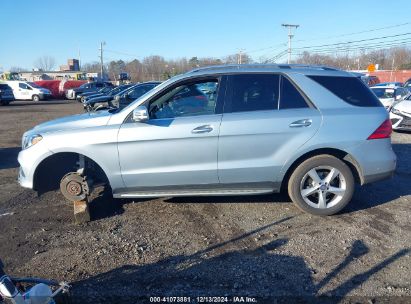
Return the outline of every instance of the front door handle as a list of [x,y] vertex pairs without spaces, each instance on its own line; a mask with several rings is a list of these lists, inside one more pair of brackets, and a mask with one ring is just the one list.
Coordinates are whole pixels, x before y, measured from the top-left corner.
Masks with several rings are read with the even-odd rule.
[[204,125],[197,127],[190,132],[194,134],[208,133],[212,131],[213,129],[214,128],[210,125]]
[[311,125],[312,124],[312,120],[310,119],[303,119],[301,120],[295,121],[290,124],[289,127],[293,128],[300,127],[307,127]]

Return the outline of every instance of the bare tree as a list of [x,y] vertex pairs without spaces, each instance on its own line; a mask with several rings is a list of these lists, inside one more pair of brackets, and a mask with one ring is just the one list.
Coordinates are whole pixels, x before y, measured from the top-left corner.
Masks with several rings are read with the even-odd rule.
[[48,71],[52,70],[55,66],[55,61],[54,57],[48,56],[41,56],[43,57],[39,57],[34,63],[34,66],[40,70],[44,71]]
[[10,66],[10,72],[21,72],[26,71],[28,70],[21,67],[16,66],[12,66],[11,68]]

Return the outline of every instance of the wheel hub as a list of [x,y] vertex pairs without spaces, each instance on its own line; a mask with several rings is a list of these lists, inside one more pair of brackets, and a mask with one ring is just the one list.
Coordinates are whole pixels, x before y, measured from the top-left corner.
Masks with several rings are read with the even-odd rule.
[[82,185],[76,181],[70,181],[67,185],[67,192],[71,194],[72,195],[80,195],[82,191]]
[[89,194],[89,190],[90,188],[85,177],[76,172],[72,172],[65,175],[62,179],[60,183],[60,189],[62,193],[65,198],[71,201],[80,201],[85,199]]

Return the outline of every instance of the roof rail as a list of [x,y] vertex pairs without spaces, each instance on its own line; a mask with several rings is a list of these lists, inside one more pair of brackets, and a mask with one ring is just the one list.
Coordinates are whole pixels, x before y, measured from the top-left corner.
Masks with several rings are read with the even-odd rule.
[[338,71],[339,69],[327,66],[321,65],[316,65],[294,64],[229,64],[225,65],[218,65],[202,67],[197,68],[187,72],[188,73],[193,73],[203,71],[208,71],[224,69],[239,69],[237,70],[244,69],[265,69],[263,68],[272,69],[312,69],[323,70]]

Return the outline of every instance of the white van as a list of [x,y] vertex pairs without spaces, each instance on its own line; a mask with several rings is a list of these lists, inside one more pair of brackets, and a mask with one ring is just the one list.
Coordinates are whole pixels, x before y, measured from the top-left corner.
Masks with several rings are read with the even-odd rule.
[[32,82],[20,81],[7,81],[7,84],[13,89],[13,93],[16,100],[29,100],[38,101],[47,99],[51,97],[51,91],[47,89],[43,88]]

